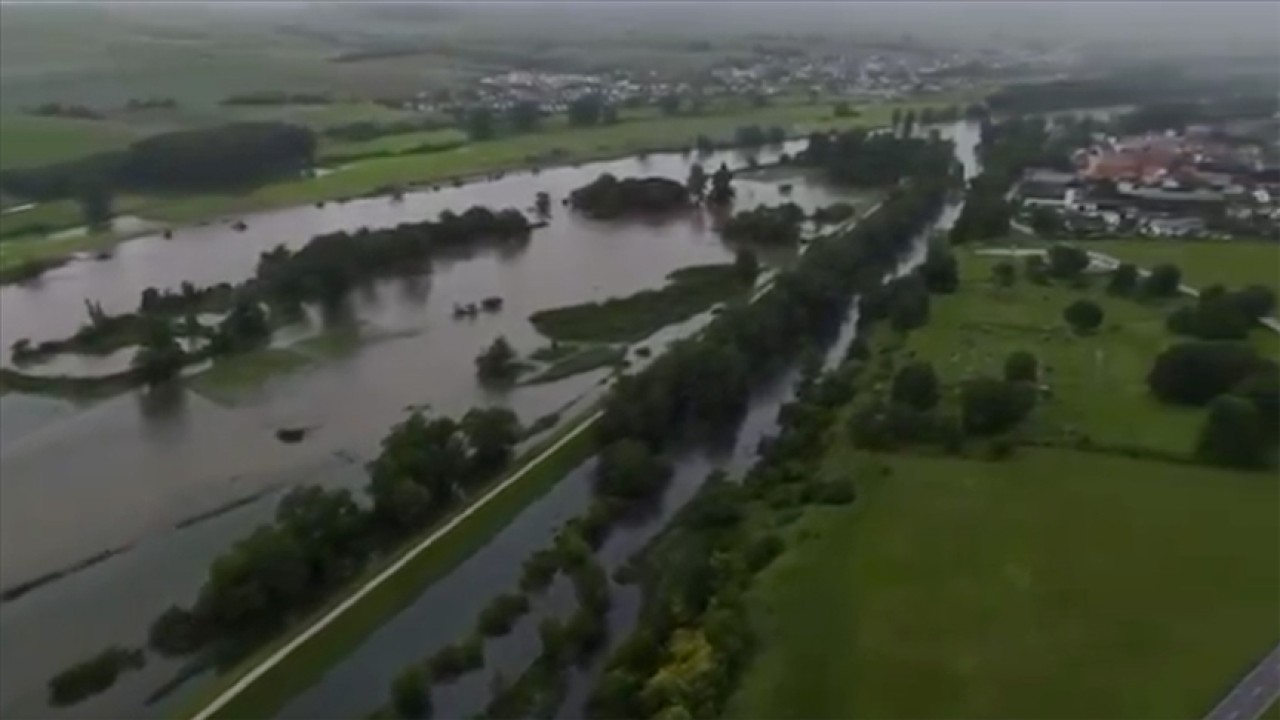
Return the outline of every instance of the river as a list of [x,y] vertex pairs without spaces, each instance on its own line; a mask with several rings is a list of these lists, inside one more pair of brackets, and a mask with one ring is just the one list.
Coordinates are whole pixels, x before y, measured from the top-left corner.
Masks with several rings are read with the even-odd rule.
[[[315,234],[419,220],[474,205],[529,207],[540,190],[553,195],[551,222],[514,253],[482,252],[438,260],[427,276],[385,281],[352,296],[351,315],[385,337],[343,357],[274,379],[260,392],[236,404],[221,404],[189,390],[123,394],[87,407],[23,395],[0,396],[0,587],[7,589],[112,550],[114,555],[0,605],[0,715],[87,717],[153,716],[163,714],[189,687],[150,707],[143,700],[177,670],[178,663],[151,657],[146,668],[123,678],[110,691],[71,708],[55,710],[45,705],[45,681],[56,672],[111,643],[137,645],[151,619],[171,603],[190,603],[211,559],[269,517],[281,490],[305,481],[358,488],[365,481],[361,466],[410,405],[428,404],[435,412],[458,414],[475,405],[504,404],[527,423],[600,389],[606,370],[500,393],[489,392],[475,382],[473,357],[500,334],[523,353],[545,344],[526,320],[535,310],[625,294],[660,285],[670,271],[693,264],[728,261],[733,255],[701,212],[657,222],[598,222],[579,217],[558,204],[567,192],[605,173],[685,178],[691,163],[743,165],[743,154],[730,152],[700,158],[671,153],[548,170],[405,195],[400,201],[379,197],[247,215],[243,233],[224,223],[177,229],[172,239],[149,235],[121,244],[109,260],[80,260],[51,271],[32,284],[0,287],[0,347],[24,336],[39,341],[69,334],[85,319],[84,301],[99,301],[108,312],[133,309],[143,288],[242,281],[253,273],[259,252],[281,243],[298,248]],[[792,200],[809,210],[848,197],[801,173],[786,178],[738,177],[738,208]],[[452,577],[492,577],[491,585],[474,579],[457,606],[475,609],[541,539],[498,540],[476,558],[506,553],[510,561],[469,563]],[[474,302],[492,294],[505,298],[503,311],[464,322],[452,318],[453,302]],[[122,361],[115,357],[62,359],[58,372],[104,372]],[[284,425],[315,428],[302,444],[278,443],[273,432]],[[230,512],[178,529],[185,520],[250,496],[259,498]],[[538,529],[581,507],[559,495]],[[761,150],[760,163],[772,162],[783,148]],[[451,579],[423,596],[446,597]],[[784,195],[780,182],[795,186]]]
[[[424,659],[444,645],[460,640],[474,625],[477,612],[490,597],[517,586],[523,560],[534,550],[548,545],[562,522],[587,509],[595,460],[591,458],[566,476],[557,486],[529,507],[488,544],[381,627],[327,673],[323,679],[293,700],[281,713],[283,718],[363,717],[387,700],[389,680],[410,663]],[[685,453],[675,460],[673,477],[658,506],[641,520],[616,528],[597,553],[610,578],[620,564],[644,546],[695,493],[710,472],[720,467],[738,478],[753,464],[760,439],[776,431],[777,410],[793,396],[794,371],[782,375],[755,394],[733,441],[722,447]],[[536,626],[548,614],[566,618],[577,605],[570,588],[561,579],[543,596],[533,597],[532,612],[520,620],[509,635],[485,642],[486,668],[432,689],[435,717],[475,717],[484,710],[496,673],[510,683],[531,663],[541,649]],[[563,717],[583,717],[584,703],[601,665],[614,644],[627,636],[635,623],[641,599],[638,587],[610,582],[609,644],[586,669],[571,670],[569,692],[560,710]],[[977,174],[977,126],[959,123],[946,134],[956,142],[956,154],[969,178]],[[899,273],[911,270],[923,261],[932,229],[949,228],[959,213],[960,205],[947,206],[929,232],[922,233],[901,262]],[[857,313],[853,310],[827,353],[827,366],[839,360],[855,335]]]

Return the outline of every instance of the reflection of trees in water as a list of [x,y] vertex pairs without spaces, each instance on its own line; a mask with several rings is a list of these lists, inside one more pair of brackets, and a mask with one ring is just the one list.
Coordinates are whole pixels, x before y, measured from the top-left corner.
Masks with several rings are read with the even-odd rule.
[[137,391],[135,395],[143,422],[143,433],[151,439],[168,441],[185,434],[187,416],[187,389],[180,380],[175,379]]
[[406,304],[417,305],[425,304],[431,289],[431,276],[423,274],[411,274],[400,277],[397,282],[399,290],[399,296]]
[[352,303],[348,297],[343,296],[339,298],[332,298],[321,303],[319,307],[321,324],[325,329],[329,329],[356,322],[356,314]]

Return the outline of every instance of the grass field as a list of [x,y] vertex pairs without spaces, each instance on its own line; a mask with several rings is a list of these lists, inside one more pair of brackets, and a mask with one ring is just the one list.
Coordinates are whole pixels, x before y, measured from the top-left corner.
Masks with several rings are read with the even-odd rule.
[[1162,262],[1172,262],[1181,268],[1184,283],[1201,289],[1218,283],[1230,288],[1253,284],[1262,284],[1280,293],[1280,242],[1145,240],[1109,240],[1080,243],[1081,247],[1110,255],[1143,267],[1149,267]]
[[236,355],[216,361],[210,368],[192,377],[188,382],[191,389],[209,399],[222,404],[233,405],[245,396],[259,389],[272,377],[297,370],[311,363],[312,359],[289,348],[264,348],[252,352]]
[[137,138],[137,134],[125,124],[85,119],[35,116],[19,114],[0,114],[0,170],[49,164],[104,151],[122,148]]
[[[1191,451],[1203,414],[1195,409],[1173,408],[1151,398],[1145,379],[1155,355],[1178,338],[1167,331],[1164,318],[1180,299],[1154,305],[1109,295],[1104,291],[1105,277],[1094,278],[1089,289],[1073,289],[1062,284],[1039,286],[1020,278],[1012,288],[996,288],[990,281],[992,267],[1001,259],[965,254],[961,255],[961,286],[957,294],[933,296],[931,319],[925,330],[909,334],[905,348],[932,362],[943,382],[952,384],[977,373],[1000,377],[1006,356],[1022,349],[1035,354],[1047,369],[1043,381],[1052,388],[1053,398],[1042,400],[1031,418],[1030,427],[1041,439],[1060,439],[1069,428],[1087,434],[1094,442],[1141,447],[1178,454]],[[1106,317],[1096,334],[1081,336],[1069,330],[1062,318],[1063,308],[1084,296],[1101,306]],[[1255,330],[1256,343],[1266,352],[1274,347],[1274,339],[1267,330]]]
[[[416,598],[427,585],[444,575],[489,541],[531,502],[545,493],[563,476],[590,456],[595,444],[591,432],[582,432],[416,557],[390,580],[379,586],[347,612],[222,708],[216,718],[263,718],[273,716],[287,700],[321,678],[329,667],[354,649],[377,627]],[[181,714],[184,718],[193,714],[289,640],[292,634],[268,645],[196,694]],[[580,423],[574,422],[528,454],[523,460],[535,457]],[[386,567],[381,563],[365,572],[350,587],[359,587]],[[324,612],[319,610],[314,617],[295,625],[298,633]],[[404,544],[405,550],[416,545],[415,541]],[[435,527],[421,533],[425,539]],[[521,467],[520,459],[512,467]]]
[[1274,477],[1056,450],[1029,449],[1002,463],[902,456],[871,458],[840,447],[827,460],[830,471],[855,475],[860,496],[852,507],[811,510],[786,531],[792,548],[760,576],[750,602],[761,649],[728,713],[741,718],[1119,717],[1134,718],[1201,717],[1252,662],[1280,639],[1280,522],[1275,511],[1280,498]]
[[731,264],[688,267],[672,272],[662,289],[641,291],[627,296],[539,311],[530,316],[530,322],[543,335],[557,341],[629,342],[641,340],[665,326],[687,319],[717,303],[748,293],[752,287],[740,278]]

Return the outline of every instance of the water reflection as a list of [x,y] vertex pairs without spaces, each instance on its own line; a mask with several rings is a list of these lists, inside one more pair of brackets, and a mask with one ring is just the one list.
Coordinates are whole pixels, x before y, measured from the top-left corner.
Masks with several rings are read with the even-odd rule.
[[[0,608],[1,716],[47,715],[43,684],[52,673],[111,642],[137,644],[151,618],[171,602],[189,602],[212,557],[269,515],[273,497],[181,532],[171,531],[182,519],[262,490],[308,481],[357,487],[364,482],[359,464],[373,455],[386,429],[414,405],[429,405],[435,412],[457,414],[478,404],[509,404],[527,423],[599,388],[604,371],[502,392],[484,388],[474,378],[474,356],[500,334],[525,353],[545,343],[526,320],[533,310],[623,294],[660,285],[669,271],[692,264],[727,261],[732,256],[702,212],[651,223],[599,223],[558,207],[525,247],[442,258],[428,275],[385,280],[361,289],[337,307],[307,310],[321,327],[359,326],[386,337],[342,359],[272,380],[247,404],[225,407],[193,394],[120,397],[12,440],[7,429],[0,437],[0,587],[73,563],[105,548],[132,546],[133,550]],[[557,200],[601,172],[662,174],[684,180],[695,155],[659,154],[644,158],[544,171],[430,193],[409,193],[402,204],[376,198],[254,215],[243,234],[218,226],[181,229],[171,242],[149,237],[122,245],[111,263],[72,263],[35,285],[0,288],[0,347],[24,336],[39,339],[65,335],[83,321],[83,298],[97,298],[111,311],[133,308],[143,287],[242,280],[253,272],[258,253],[283,241],[295,248],[317,233],[415,220],[475,204],[525,206],[542,190]],[[588,468],[582,468],[518,518],[503,534],[371,638],[367,650],[287,711],[296,715],[360,715],[381,699],[391,673],[455,637],[489,596],[512,585],[524,556],[585,503]],[[189,685],[150,708],[144,698],[175,672],[179,664],[153,658],[142,672],[127,677],[109,692],[64,712],[70,716],[153,716],[165,714],[190,691]],[[807,209],[845,199],[844,193],[798,173],[790,196],[779,191],[776,177],[738,179],[738,207],[793,200]],[[490,295],[504,297],[504,310],[464,322],[452,318],[453,302],[476,302]],[[286,446],[273,437],[279,426],[315,427],[304,443]],[[470,714],[487,695],[487,682],[479,681],[483,694],[458,693],[457,715]],[[661,507],[677,508],[697,484],[674,485]],[[0,417],[11,417],[14,397],[0,398]],[[711,166],[736,160],[722,153],[700,159]],[[645,343],[660,352],[670,330]],[[712,461],[690,471],[699,483]],[[746,424],[773,422],[770,411]],[[777,157],[775,149],[761,152],[762,163]],[[754,443],[733,453],[754,453]],[[437,712],[447,714],[442,692]]]

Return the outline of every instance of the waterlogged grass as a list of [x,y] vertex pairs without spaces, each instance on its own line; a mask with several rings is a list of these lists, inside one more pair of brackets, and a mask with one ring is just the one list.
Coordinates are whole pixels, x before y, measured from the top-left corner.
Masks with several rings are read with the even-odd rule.
[[595,346],[578,350],[557,360],[545,369],[521,382],[526,385],[551,382],[582,373],[619,364],[625,357],[625,349],[608,346]]
[[453,128],[396,134],[363,141],[340,142],[327,140],[321,147],[321,165],[330,157],[345,157],[365,155],[407,153],[424,146],[438,146],[457,143],[465,143],[469,138],[464,132]]
[[233,355],[216,360],[210,368],[191,377],[188,382],[191,389],[211,400],[226,405],[233,405],[260,390],[269,380],[282,374],[296,371],[312,363],[311,358],[291,349],[268,347],[246,353]]
[[[594,447],[592,433],[583,431],[465,520],[324,629],[228,703],[214,716],[221,718],[271,718],[291,698],[320,679],[331,666],[354,650],[368,635],[409,604],[431,583],[443,576],[492,539],[530,503],[544,494],[571,470],[589,458]],[[181,715],[189,716],[205,706],[221,692],[325,613],[327,608],[295,626],[294,631],[261,650],[212,683],[204,692],[199,693]],[[358,588],[396,559],[391,557],[366,571],[351,587]],[[562,432],[525,456],[533,458],[566,435]],[[403,546],[405,551],[435,530],[434,526]],[[341,601],[336,597],[330,607]]]
[[1259,284],[1280,292],[1280,241],[1184,241],[1164,239],[1160,240],[1110,240],[1079,243],[1080,247],[1110,255],[1139,266],[1149,268],[1160,263],[1170,262],[1179,266],[1185,284],[1199,288],[1204,288],[1217,284],[1232,288],[1253,284]]
[[541,334],[559,341],[629,342],[640,340],[665,326],[685,320],[717,303],[748,293],[751,287],[735,273],[733,265],[706,265],[681,269],[669,274],[666,286],[657,290],[645,290],[630,296],[539,311],[530,316],[530,321]]
[[1244,671],[1280,639],[1279,486],[1273,477],[1059,450],[1021,450],[1005,463],[905,456],[871,457],[841,446],[827,458],[827,472],[857,476],[859,498],[853,506],[812,509],[786,530],[789,550],[759,577],[749,599],[759,650],[728,713],[732,717],[889,718],[956,717],[1202,717]]

